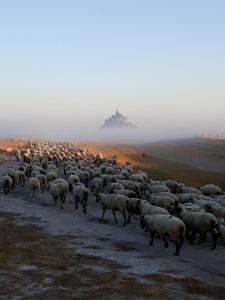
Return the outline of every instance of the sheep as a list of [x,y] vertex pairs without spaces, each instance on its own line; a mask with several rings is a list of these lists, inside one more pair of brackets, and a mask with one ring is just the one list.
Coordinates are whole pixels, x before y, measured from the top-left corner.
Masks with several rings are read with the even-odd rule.
[[194,199],[199,199],[199,196],[195,194],[191,193],[181,193],[183,194],[179,194],[177,195],[180,202],[182,203],[186,203],[194,201]]
[[[115,211],[118,210],[122,213],[124,219],[123,226],[127,225],[130,221],[131,219],[130,202],[129,198],[123,195],[113,194],[107,194],[99,193],[98,195],[97,202],[101,201],[101,203],[103,210],[102,217],[100,220],[101,224],[103,222],[104,216],[107,209],[112,209],[113,214],[115,222],[116,223],[118,223],[117,217],[116,216]],[[126,214],[126,210],[128,213],[128,218],[127,220]]]
[[140,200],[139,205],[140,212],[142,216],[148,215],[161,214],[167,215],[170,213],[165,209],[163,208],[158,206],[154,206],[147,202],[142,200]]
[[196,204],[201,207],[207,210],[216,208],[220,208],[221,206],[220,204],[214,201],[210,201],[202,200],[193,199],[193,203]]
[[8,195],[6,194],[10,192],[13,190],[13,182],[12,178],[8,175],[4,175],[3,178],[3,185],[4,195]]
[[137,198],[129,198],[130,200],[130,209],[132,217],[136,220],[137,220],[137,219],[135,215],[138,214],[139,214],[140,209],[139,206],[140,206],[140,202],[141,200]]
[[35,177],[31,177],[29,181],[29,188],[33,198],[35,198],[35,197],[40,190],[40,181]]
[[154,196],[157,195],[155,196],[159,195],[164,196],[168,196],[172,198],[176,201],[178,201],[179,200],[177,195],[174,194],[170,192],[162,192],[158,193],[154,193],[150,195]]
[[225,199],[221,198],[214,198],[214,201],[218,203],[222,206],[225,207]]
[[19,184],[23,187],[25,186],[26,177],[24,172],[20,170],[18,170],[16,171],[17,175],[18,183]]
[[46,175],[47,177],[47,181],[48,183],[57,179],[57,174],[55,172],[51,171],[49,171],[49,173],[48,171]]
[[110,175],[114,174],[114,168],[109,166],[108,165],[105,169],[104,173],[108,175]]
[[79,179],[80,177],[80,182],[82,183],[87,187],[88,187],[89,179],[89,173],[86,171],[81,171],[78,173]]
[[[181,218],[185,224],[186,226],[187,232],[186,230],[188,241],[189,239],[190,244],[194,244],[194,240],[197,232],[200,233],[200,239],[198,243],[198,245],[199,245],[206,240],[206,236],[207,232],[211,231],[212,233],[212,245],[211,250],[214,250],[216,248],[217,238],[217,221],[215,216],[209,213],[199,212],[190,212],[180,203],[176,202],[175,205],[174,212],[176,216]],[[190,233],[191,231],[191,235],[190,237]]]
[[195,204],[191,203],[184,203],[185,208],[189,211],[192,212],[205,212],[207,211],[203,208]]
[[11,169],[8,173],[8,174],[11,178],[13,182],[13,184],[12,188],[14,189],[16,186],[18,182],[17,171],[13,169]]
[[44,193],[44,191],[47,185],[47,176],[43,174],[39,174],[35,177],[39,180],[42,193]]
[[91,193],[92,191],[95,197],[98,193],[102,192],[102,179],[97,177],[93,178],[90,182],[90,187]]
[[181,187],[177,190],[179,190],[180,194],[186,193],[190,193],[196,195],[202,195],[201,189],[200,191],[199,189],[192,187]]
[[125,177],[123,175],[119,174],[114,174],[112,175],[107,175],[111,177],[109,177],[111,182],[116,182],[118,180],[125,180]]
[[178,256],[184,240],[185,230],[185,225],[183,221],[176,217],[169,215],[158,214],[154,215],[150,215],[142,216],[140,219],[140,224],[142,229],[146,229],[146,228],[150,231],[151,235],[151,239],[149,245],[152,246],[154,241],[155,233],[157,233],[161,236],[163,237],[164,243],[165,248],[168,248],[167,236],[169,236],[171,240],[175,243],[176,249],[175,255]]
[[71,174],[68,179],[69,187],[69,192],[71,192],[72,194],[73,185],[79,183],[80,183],[80,179],[78,175],[74,174]]
[[174,206],[175,201],[176,201],[173,197],[169,196],[155,195],[151,195],[150,199],[149,200],[150,204],[164,208],[170,211]]
[[[217,219],[218,223],[223,224],[224,224],[225,220],[225,207],[219,207],[215,206],[213,202],[205,205],[207,206],[205,207],[206,211],[214,215]],[[218,204],[217,202],[216,204]]]
[[63,204],[65,203],[66,197],[68,190],[69,189],[68,184],[65,180],[61,179],[56,179],[55,181],[51,181],[48,185],[48,189],[54,200],[56,204],[58,199],[59,199],[61,203],[60,207],[63,209]]
[[127,196],[129,198],[134,198],[136,197],[136,193],[132,190],[122,189],[116,190],[118,189],[114,189],[113,194],[117,194]]
[[135,193],[137,197],[137,198],[141,198],[140,187],[140,185],[136,182],[129,180],[118,180],[117,182],[121,184],[124,188],[125,189],[129,190],[133,190]]
[[176,194],[178,189],[178,182],[173,180],[168,180],[164,182],[166,186],[170,189],[171,193]]
[[107,190],[109,194],[115,193],[114,192],[114,190],[120,190],[124,189],[122,185],[119,183],[109,183],[107,187]]
[[87,214],[87,210],[86,210],[89,197],[89,190],[82,184],[78,184],[73,186],[73,198],[75,205],[75,209],[78,209],[78,204],[81,203],[83,207],[83,211],[86,215]]
[[161,185],[164,183],[162,181],[154,180],[150,179],[149,181],[148,179],[148,184],[152,186],[153,185]]
[[208,184],[204,186],[199,189],[201,190],[203,195],[208,196],[217,195],[221,195],[222,193],[222,192],[219,186],[212,184]]
[[136,182],[146,183],[145,182],[145,178],[140,174],[132,174],[129,176],[129,180]]
[[107,185],[110,181],[111,180],[111,176],[106,174],[102,174],[101,179],[102,179],[103,191]]
[[151,194],[154,193],[169,192],[170,192],[170,189],[165,185],[162,184],[158,185],[150,185],[149,184],[148,189]]

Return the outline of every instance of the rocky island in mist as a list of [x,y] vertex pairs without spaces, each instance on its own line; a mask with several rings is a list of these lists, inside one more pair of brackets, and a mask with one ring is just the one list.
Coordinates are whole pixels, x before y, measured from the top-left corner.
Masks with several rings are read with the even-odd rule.
[[104,123],[101,128],[138,128],[128,120],[128,118],[120,113],[119,113],[118,109],[117,109],[115,114],[105,120]]

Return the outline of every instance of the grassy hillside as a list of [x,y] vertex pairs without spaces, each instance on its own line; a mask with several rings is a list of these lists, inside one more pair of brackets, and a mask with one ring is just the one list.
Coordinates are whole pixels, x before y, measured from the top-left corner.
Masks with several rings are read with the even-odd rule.
[[169,160],[191,165],[195,166],[200,168],[217,172],[221,172],[225,173],[225,141],[211,140],[204,139],[198,138],[192,139],[187,139],[164,141],[155,143],[151,143],[140,145],[141,148],[155,156]]
[[181,163],[173,162],[150,155],[149,152],[143,150],[136,147],[127,146],[121,145],[105,145],[91,144],[89,146],[92,151],[97,152],[102,152],[104,156],[116,154],[120,162],[131,161],[136,168],[139,168],[147,172],[150,178],[158,180],[174,179],[183,182],[187,185],[195,186],[197,187],[209,183],[214,183],[219,185],[225,190],[225,175],[217,172],[213,172],[202,170],[198,168]]

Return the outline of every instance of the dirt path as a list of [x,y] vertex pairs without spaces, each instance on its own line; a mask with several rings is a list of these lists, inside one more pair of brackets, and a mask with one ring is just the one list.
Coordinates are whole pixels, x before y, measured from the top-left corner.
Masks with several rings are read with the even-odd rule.
[[[37,226],[46,232],[47,234],[60,240],[59,236],[65,237],[65,241],[66,249],[70,249],[74,253],[83,257],[84,263],[87,256],[87,267],[100,276],[105,273],[110,274],[115,271],[118,277],[133,281],[137,284],[151,286],[152,283],[159,284],[159,280],[164,280],[168,287],[172,285],[175,292],[175,298],[180,289],[179,280],[195,280],[195,286],[196,290],[194,293],[207,295],[212,292],[208,290],[200,291],[196,288],[198,280],[203,280],[214,287],[214,283],[220,285],[225,283],[225,254],[223,242],[219,242],[217,249],[213,252],[210,251],[210,242],[201,247],[184,244],[180,257],[174,257],[174,245],[170,244],[169,249],[164,249],[161,241],[157,240],[153,248],[148,246],[149,238],[149,234],[144,232],[140,229],[138,221],[133,221],[132,224],[125,227],[122,226],[122,220],[118,213],[119,224],[114,224],[112,213],[107,211],[104,224],[99,224],[99,218],[101,214],[101,208],[96,203],[94,198],[91,199],[88,208],[88,214],[84,215],[81,210],[75,210],[70,203],[71,197],[69,195],[64,209],[62,210],[54,206],[50,196],[47,192],[40,195],[37,200],[32,200],[29,195],[27,189],[23,190],[19,188],[7,197],[0,193],[0,212],[8,214],[18,214],[16,224],[23,225]],[[18,164],[15,162],[6,162],[0,166],[0,176],[8,167]],[[129,295],[125,294],[121,299],[141,299],[141,295],[136,294],[135,298],[125,298]],[[148,299],[150,294],[143,294],[144,299]],[[93,256],[99,263],[95,265]],[[30,265],[36,265],[31,260]],[[193,293],[193,289],[190,289],[189,293]],[[155,275],[158,274],[157,281]],[[116,266],[113,272],[113,266]],[[88,257],[92,257],[89,261]]]

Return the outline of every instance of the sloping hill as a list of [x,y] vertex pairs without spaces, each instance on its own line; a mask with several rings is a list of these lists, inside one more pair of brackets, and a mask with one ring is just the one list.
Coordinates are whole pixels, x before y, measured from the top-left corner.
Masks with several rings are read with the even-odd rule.
[[168,160],[186,164],[200,168],[204,170],[225,173],[225,141],[212,140],[196,138],[194,139],[175,140],[169,141],[164,141],[156,143],[152,143],[140,145],[141,148],[155,156]]
[[205,184],[210,183],[214,183],[220,185],[225,191],[225,178],[224,174],[218,172],[210,171],[206,170],[183,163],[168,160],[157,157],[150,152],[147,148],[143,150],[141,146],[131,147],[133,146],[117,145],[111,145],[89,144],[90,149],[94,152],[100,152],[106,156],[115,154],[120,162],[131,161],[136,168],[139,168],[147,172],[150,178],[158,180],[174,179],[183,182],[187,185],[198,187]]

